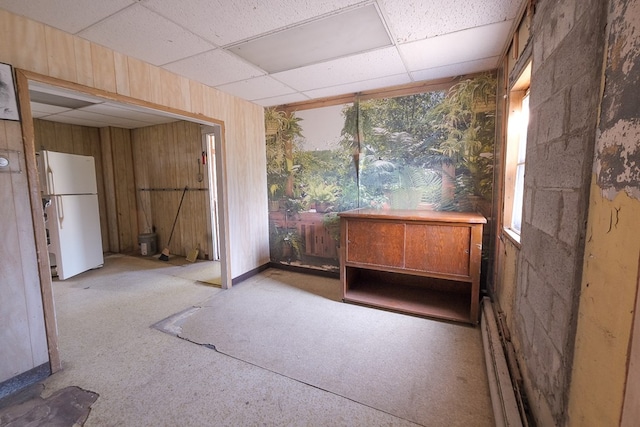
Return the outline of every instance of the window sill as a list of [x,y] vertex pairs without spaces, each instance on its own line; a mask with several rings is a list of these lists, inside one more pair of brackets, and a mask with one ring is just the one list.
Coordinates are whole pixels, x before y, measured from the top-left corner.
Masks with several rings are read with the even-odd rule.
[[509,240],[519,249],[521,248],[520,238],[520,234],[519,234],[512,230],[505,227],[503,230],[502,234]]

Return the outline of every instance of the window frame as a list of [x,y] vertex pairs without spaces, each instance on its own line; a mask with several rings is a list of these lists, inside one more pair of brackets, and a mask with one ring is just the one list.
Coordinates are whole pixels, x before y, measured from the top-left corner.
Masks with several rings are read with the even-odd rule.
[[[528,130],[528,110],[523,116],[522,107],[525,98],[528,105],[529,90],[531,74],[531,62],[529,62],[524,69],[509,92],[509,112],[507,120],[507,132],[505,156],[503,207],[503,221],[502,228],[504,233],[519,246],[521,237],[521,227],[524,216],[524,172],[522,178],[522,182],[518,183],[517,176],[518,166],[522,167],[526,170],[526,149]],[[518,189],[518,184],[521,190],[520,231],[513,227],[515,205],[517,202],[516,193]],[[519,152],[523,148],[525,153]],[[522,122],[527,119],[526,125]],[[523,133],[525,139],[522,141]]]

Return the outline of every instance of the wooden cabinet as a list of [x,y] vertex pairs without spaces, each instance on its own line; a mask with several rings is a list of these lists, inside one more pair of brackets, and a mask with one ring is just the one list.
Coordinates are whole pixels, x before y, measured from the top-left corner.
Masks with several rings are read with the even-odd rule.
[[487,221],[482,215],[470,213],[423,211],[358,209],[340,213],[341,225],[341,246],[340,271],[344,301],[419,315],[468,322],[474,324],[478,322],[479,289],[483,225]]

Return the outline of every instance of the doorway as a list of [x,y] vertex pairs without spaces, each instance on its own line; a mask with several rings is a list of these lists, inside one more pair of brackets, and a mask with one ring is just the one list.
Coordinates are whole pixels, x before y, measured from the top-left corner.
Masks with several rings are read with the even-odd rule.
[[[77,104],[89,103],[89,114],[76,118],[86,122],[77,124],[84,126],[92,126],[102,129],[127,128],[132,129],[136,126],[126,126],[122,124],[136,115],[138,119],[163,117],[166,122],[177,121],[208,126],[214,129],[218,167],[216,180],[217,188],[216,201],[220,200],[224,201],[224,186],[223,161],[224,149],[220,149],[223,143],[220,127],[223,123],[203,116],[166,108],[162,106],[52,78],[23,70],[16,70],[16,80],[22,116],[22,128],[28,177],[37,252],[46,254],[48,250],[39,191],[37,187],[38,177],[36,154],[42,147],[36,145],[30,89],[37,87],[46,87],[57,92],[56,96],[70,100],[75,100]],[[41,279],[41,285],[51,369],[52,373],[60,369],[61,365],[58,351],[56,318],[52,292],[52,282],[48,263],[45,257],[40,257],[38,268]],[[231,285],[230,269],[227,265],[230,261],[227,256],[225,238],[228,234],[225,229],[224,209],[219,209],[216,202],[216,217],[220,228],[216,234],[221,265],[221,287],[226,288]],[[129,196],[135,208],[138,184],[133,179],[129,184]],[[114,162],[113,151],[107,150],[104,162]],[[118,229],[108,222],[107,227],[110,234],[118,234]],[[114,197],[108,204],[127,203],[125,199],[119,200]],[[137,212],[132,209],[127,211],[132,215],[131,222],[135,224]],[[131,161],[132,157],[130,155],[118,157],[124,161]],[[124,116],[116,117],[117,110],[125,110]],[[177,160],[166,155],[168,165]],[[116,185],[112,176],[106,185]],[[68,115],[66,123],[71,123],[72,115]],[[104,107],[110,112],[100,111],[99,107]],[[92,120],[99,122],[98,126],[92,124]],[[65,107],[56,107],[51,110],[57,110]],[[120,163],[111,166],[120,167]],[[60,122],[65,123],[61,118]]]
[[202,135],[204,151],[202,153],[202,164],[207,168],[209,183],[209,201],[210,211],[212,251],[210,259],[216,261],[220,261],[221,253],[220,246],[220,226],[218,204],[218,183],[216,149],[216,128],[209,126],[202,126]]

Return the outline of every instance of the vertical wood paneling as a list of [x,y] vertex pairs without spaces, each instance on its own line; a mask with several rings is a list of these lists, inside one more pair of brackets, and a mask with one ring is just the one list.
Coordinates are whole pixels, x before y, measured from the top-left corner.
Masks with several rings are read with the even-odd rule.
[[[265,232],[267,225],[266,192],[263,145],[262,115],[260,107],[203,85],[196,84],[183,77],[178,77],[176,86],[168,87],[168,93],[172,93],[174,87],[180,87],[178,96],[166,96],[164,87],[160,99],[156,87],[147,94],[153,101],[166,106],[204,114],[224,123],[219,154],[224,160],[224,169],[219,170],[225,178],[221,182],[221,212],[230,219],[227,226],[223,221],[223,234],[228,244],[223,255],[227,264],[222,271],[231,275],[223,279],[223,283],[230,283],[231,276],[238,276],[260,265],[261,260],[268,259],[268,236]],[[76,82],[115,94],[131,96],[131,88],[146,83],[138,76],[130,76],[127,56],[91,43],[91,68],[86,62],[86,46],[75,37],[0,9],[0,61],[7,62],[18,68],[71,82]],[[113,155],[109,130],[100,130],[100,146],[105,206],[114,206],[116,201]],[[180,198],[178,192],[154,194],[149,204],[154,212],[152,221],[165,221],[166,239]],[[107,209],[108,247],[115,252],[119,250],[118,219],[113,209]],[[152,165],[164,163],[169,174],[187,173],[174,168],[174,157],[165,157]],[[161,69],[149,72],[148,81],[153,81],[154,76],[160,75],[161,86],[167,85]],[[49,311],[47,328],[55,339],[55,319]],[[52,132],[57,137],[59,128],[42,128],[37,132],[43,136]],[[73,138],[75,133],[71,132],[71,140],[62,140],[62,145],[69,144],[70,149],[78,148]],[[197,173],[195,160],[188,160],[186,166],[191,174]],[[22,232],[20,239],[33,243],[33,232]],[[188,193],[202,203],[207,191]],[[50,291],[50,282],[42,281],[43,293]],[[156,150],[152,156],[156,157],[164,150]],[[196,230],[200,227],[195,222],[191,228]],[[160,177],[162,182],[171,181],[166,177]],[[202,93],[194,93],[198,87],[202,88]],[[33,147],[26,144],[33,156]],[[171,155],[168,146],[164,154]],[[247,207],[251,209],[252,215],[246,213]],[[190,241],[185,245],[193,244],[197,238]],[[237,195],[228,196],[237,191],[242,191]],[[30,182],[30,191],[36,185]],[[14,199],[22,196],[14,193]],[[235,183],[229,188],[227,182]],[[241,162],[243,166],[233,166]],[[5,305],[3,299],[0,308]],[[132,229],[130,235],[136,234]]]
[[189,80],[181,76],[172,73],[164,69],[160,69],[161,82],[163,93],[163,104],[177,109],[184,110],[190,108],[190,93]]
[[150,88],[149,101],[158,104],[162,104],[163,96],[162,94],[163,90],[162,84],[161,73],[162,69],[155,67],[149,67],[149,82]]
[[50,76],[55,77],[73,82],[77,82],[77,78],[75,54],[74,37],[69,34],[46,25],[45,30],[45,36],[47,51],[47,61]]
[[[3,278],[0,282],[0,290],[3,302],[0,306],[0,321],[3,326],[0,330],[0,342],[4,343],[0,348],[0,352],[3,362],[0,366],[0,382],[10,378],[35,366],[31,349],[31,343],[25,294],[26,288],[22,256],[19,248],[20,236],[19,232],[20,220],[16,211],[16,204],[22,203],[29,199],[20,193],[19,187],[14,193],[12,174],[6,173],[0,173],[0,194],[13,196],[0,203],[0,232],[3,237],[0,241],[0,250],[3,260],[0,264],[0,274]],[[7,135],[7,126],[11,126],[12,122],[0,121],[0,149],[15,149],[15,142],[10,141],[12,131]],[[13,286],[14,282],[25,286]]]
[[94,86],[93,68],[92,59],[91,43],[86,40],[78,38],[74,38],[74,50],[76,62],[76,67],[77,83],[87,86]]
[[128,59],[126,55],[114,51],[113,54],[114,60],[114,64],[116,87],[116,92],[121,95],[130,96],[129,72],[128,71]]
[[179,206],[182,190],[186,185],[189,189],[185,195],[175,228],[170,247],[170,253],[185,256],[193,249],[199,246],[201,250],[199,256],[213,253],[207,231],[210,221],[208,206],[208,182],[205,175],[201,183],[197,181],[199,160],[202,149],[200,125],[190,122],[182,121],[173,123],[132,130],[132,141],[134,157],[134,168],[139,189],[175,189],[175,191],[138,191],[138,206],[140,211],[138,223],[141,230],[155,226],[158,237],[159,249],[167,246],[173,223]]
[[[25,286],[25,300],[30,340],[30,349],[34,365],[39,365],[48,362],[48,353],[46,343],[46,335],[44,321],[42,315],[43,309],[39,285],[40,281],[37,258],[36,249],[32,242],[19,240],[14,250],[19,254],[22,266],[22,274]],[[19,158],[21,173],[10,173],[14,193],[28,194],[29,184],[26,169],[26,161],[22,144],[22,134],[19,122],[8,122],[6,126],[6,133],[10,148],[21,152]],[[15,205],[15,213],[18,220],[18,234],[22,235],[33,231],[32,212],[31,200],[27,197],[16,200]],[[43,224],[43,216],[38,216],[38,220]]]
[[137,246],[137,236],[138,232],[137,219],[137,210],[135,196],[135,185],[133,175],[133,168],[130,133],[129,129],[111,128],[110,136],[111,138],[111,147],[113,162],[115,201],[119,245],[118,252],[131,252],[135,250]]
[[106,204],[109,208],[107,211],[108,237],[108,246],[110,251],[116,253],[119,251],[118,224],[116,209],[116,197],[114,171],[111,143],[111,127],[100,128],[100,135],[102,156],[102,161],[104,181],[104,190]]
[[62,123],[55,123],[54,127],[55,131],[56,142],[58,149],[58,151],[66,153],[71,153],[74,151],[73,144],[73,135],[72,128],[66,124]]
[[93,76],[94,87],[103,90],[114,93],[117,93],[114,52],[102,46],[92,43],[91,44],[91,53]]
[[[2,53],[2,61],[11,64],[15,67],[27,69],[44,74],[48,73],[47,51],[45,40],[45,25],[9,13],[0,9],[0,26]],[[26,46],[30,48],[23,48]]]
[[204,114],[204,96],[205,86],[199,82],[191,81],[189,82],[190,98],[190,110],[195,113],[199,113]]
[[133,85],[130,85],[129,90],[130,96],[147,101],[151,101],[150,77],[149,70],[149,64],[135,58],[127,58],[128,66],[128,72],[129,82],[137,82]]

